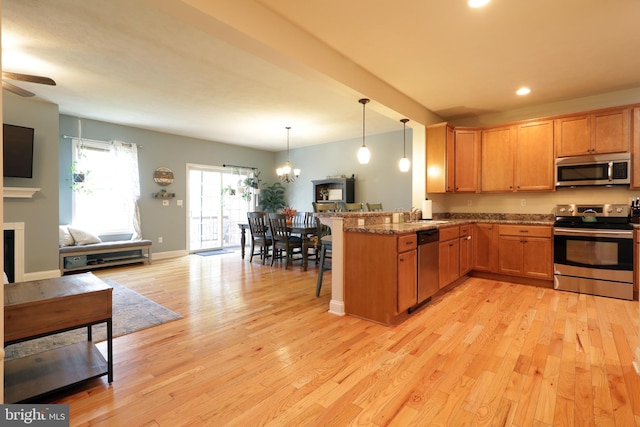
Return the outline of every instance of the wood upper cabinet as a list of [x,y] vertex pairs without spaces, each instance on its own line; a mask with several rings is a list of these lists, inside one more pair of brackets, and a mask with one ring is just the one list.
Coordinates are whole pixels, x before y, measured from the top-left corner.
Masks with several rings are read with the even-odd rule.
[[501,127],[497,128],[483,130],[481,134],[481,191],[486,192],[504,192],[513,191],[514,187],[514,157],[515,153],[514,146],[514,127]]
[[460,272],[459,268],[460,262],[460,253],[459,238],[460,226],[440,228],[439,253],[439,288],[441,289],[456,280],[460,277]]
[[548,226],[499,225],[498,250],[498,272],[503,274],[523,276],[541,279],[553,279],[552,264],[552,228]]
[[446,123],[439,124],[427,127],[426,138],[426,189],[427,193],[445,193],[454,191],[454,154],[455,150],[454,143],[455,137],[454,132],[454,128]]
[[478,188],[480,160],[480,131],[472,129],[455,129],[454,134],[454,192],[477,192]]
[[427,193],[468,192],[478,192],[480,143],[480,130],[461,128],[456,129],[445,123],[427,127],[427,147],[426,151],[427,161],[426,189]]
[[517,134],[515,156],[515,191],[534,191],[555,190],[554,175],[555,170],[554,153],[554,143],[553,120],[546,120],[519,124],[516,130]]
[[632,111],[632,124],[631,151],[632,155],[631,182],[630,189],[640,189],[640,107],[635,107]]
[[555,137],[556,157],[563,157],[596,154],[626,152],[630,151],[631,127],[631,108],[626,108],[604,110],[592,113],[564,117],[555,119]]

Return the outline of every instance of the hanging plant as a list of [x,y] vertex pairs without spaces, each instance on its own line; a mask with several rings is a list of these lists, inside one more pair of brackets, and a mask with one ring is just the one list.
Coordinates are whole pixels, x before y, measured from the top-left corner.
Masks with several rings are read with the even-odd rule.
[[73,161],[70,169],[70,173],[71,177],[66,180],[70,182],[70,187],[73,191],[86,193],[89,194],[91,193],[91,189],[89,187],[88,176],[89,178],[90,171],[86,170],[82,170],[78,169],[77,161]]

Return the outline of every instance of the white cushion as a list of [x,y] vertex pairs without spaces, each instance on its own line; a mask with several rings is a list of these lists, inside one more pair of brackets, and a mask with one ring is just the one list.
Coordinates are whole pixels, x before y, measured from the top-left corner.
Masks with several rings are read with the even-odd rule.
[[97,243],[101,243],[101,239],[97,236],[87,231],[78,229],[70,226],[68,228],[75,241],[77,245],[85,245]]
[[74,238],[73,237],[70,233],[67,225],[59,225],[59,246],[62,247],[67,246],[71,246],[75,244]]

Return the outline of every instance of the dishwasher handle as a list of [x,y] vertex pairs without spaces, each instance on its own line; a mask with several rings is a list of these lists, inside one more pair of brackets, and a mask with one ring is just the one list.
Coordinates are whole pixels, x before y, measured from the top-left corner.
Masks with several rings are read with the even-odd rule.
[[439,233],[438,229],[429,229],[427,230],[422,230],[417,232],[417,242],[418,246],[424,245],[429,243],[438,242],[439,238]]

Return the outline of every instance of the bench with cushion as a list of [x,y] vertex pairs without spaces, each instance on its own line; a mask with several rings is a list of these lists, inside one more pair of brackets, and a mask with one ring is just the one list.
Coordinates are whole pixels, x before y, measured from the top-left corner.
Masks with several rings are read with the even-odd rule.
[[75,271],[83,271],[110,266],[146,262],[150,264],[152,260],[152,242],[148,240],[136,240],[124,239],[128,236],[98,236],[67,226],[60,226],[59,268],[62,274]]

